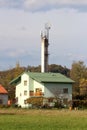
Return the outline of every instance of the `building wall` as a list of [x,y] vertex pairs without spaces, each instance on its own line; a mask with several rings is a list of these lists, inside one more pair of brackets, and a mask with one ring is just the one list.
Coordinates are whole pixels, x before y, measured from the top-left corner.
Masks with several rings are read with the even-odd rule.
[[[15,93],[17,101],[17,105],[22,106],[20,107],[25,107],[26,106],[27,108],[27,105],[25,101],[28,97],[29,99],[29,76],[27,74],[23,74],[21,77],[21,81],[16,87],[16,95]],[[24,81],[27,81],[27,85],[24,85]],[[25,92],[26,92],[26,93],[25,94]]]
[[[34,82],[34,93],[36,89],[37,88],[41,88],[44,95],[44,97],[53,97],[58,96],[62,98],[67,98],[68,100],[72,100],[72,84],[70,84],[66,83],[68,84],[62,83],[63,84],[59,83],[39,83],[35,81]],[[68,89],[68,93],[63,93],[63,89]]]
[[29,78],[29,89],[31,92],[34,88],[34,80],[31,78]]
[[7,105],[8,103],[8,95],[6,94],[0,94],[0,100],[2,100],[2,103],[3,105]]
[[[68,98],[68,100],[72,100],[72,84],[66,84],[52,83],[45,83],[45,87],[44,94],[45,97],[51,97],[55,96],[53,97],[58,96],[62,98]],[[63,91],[64,87],[65,89],[68,88],[68,93],[67,94],[65,93],[64,95]]]
[[40,83],[34,80],[34,93],[36,89],[37,88],[41,88],[43,93],[44,93],[44,84],[42,83]]

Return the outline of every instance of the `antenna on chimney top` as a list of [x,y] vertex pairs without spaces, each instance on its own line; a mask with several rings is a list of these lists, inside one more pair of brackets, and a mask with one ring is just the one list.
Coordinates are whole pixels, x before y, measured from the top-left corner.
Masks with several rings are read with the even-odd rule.
[[52,26],[48,23],[46,23],[45,26],[46,32],[46,36],[49,42],[49,31],[51,27]]
[[48,52],[49,38],[49,32],[50,28],[51,28],[49,23],[46,23],[45,26],[45,31],[43,32],[41,32],[41,39],[42,43],[41,48],[41,72],[48,72],[48,54],[49,56]]

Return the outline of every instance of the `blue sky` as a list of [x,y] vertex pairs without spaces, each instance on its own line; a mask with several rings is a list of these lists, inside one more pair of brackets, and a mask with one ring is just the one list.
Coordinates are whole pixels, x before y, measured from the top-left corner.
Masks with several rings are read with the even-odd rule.
[[16,63],[19,61],[20,65],[25,67],[29,65],[33,66],[37,66],[41,64],[41,44],[40,31],[45,29],[44,28],[44,24],[48,22],[49,23],[51,24],[50,37],[49,42],[50,40],[49,51],[49,64],[56,64],[64,66],[71,68],[73,61],[77,61],[81,60],[82,61],[87,65],[87,0],[43,0],[0,0],[0,53],[0,70],[4,70],[15,67]]

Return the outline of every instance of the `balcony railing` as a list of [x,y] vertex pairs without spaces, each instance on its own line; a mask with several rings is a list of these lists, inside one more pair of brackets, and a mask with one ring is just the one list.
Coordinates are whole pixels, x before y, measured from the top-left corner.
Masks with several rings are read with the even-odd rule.
[[41,92],[35,92],[35,93],[30,91],[30,96],[42,96],[45,95]]

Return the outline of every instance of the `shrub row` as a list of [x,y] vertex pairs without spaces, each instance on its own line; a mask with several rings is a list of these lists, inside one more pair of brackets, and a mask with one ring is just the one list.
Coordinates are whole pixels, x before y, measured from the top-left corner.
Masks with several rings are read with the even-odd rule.
[[73,109],[75,107],[83,108],[83,107],[87,108],[87,100],[73,100],[72,105]]

